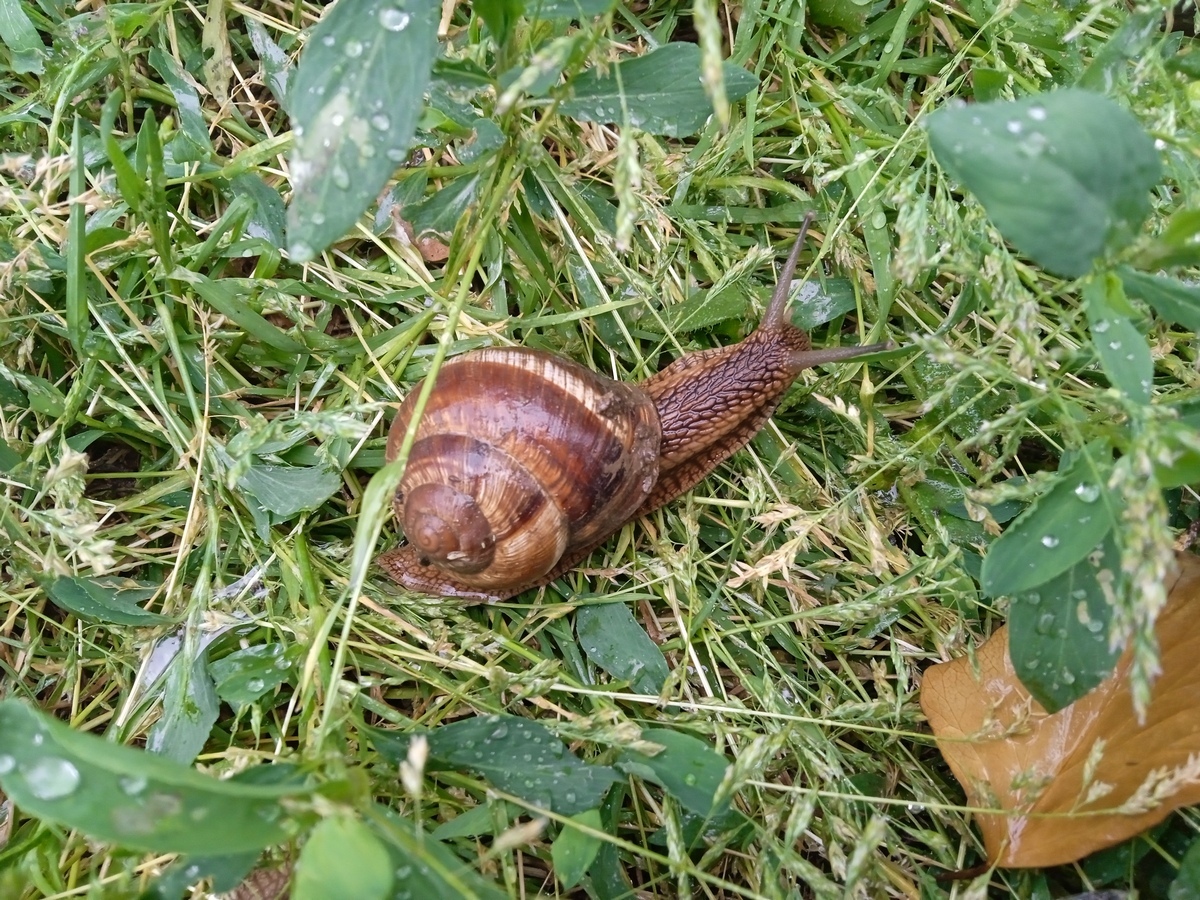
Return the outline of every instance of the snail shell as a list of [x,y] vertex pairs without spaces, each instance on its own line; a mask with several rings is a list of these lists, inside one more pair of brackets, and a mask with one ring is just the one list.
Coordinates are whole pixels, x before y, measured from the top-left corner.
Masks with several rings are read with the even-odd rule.
[[[460,596],[486,596],[541,579],[563,559],[595,546],[628,520],[650,493],[657,480],[660,439],[659,417],[651,398],[636,386],[608,379],[564,358],[525,348],[491,348],[473,352],[443,364],[423,414],[394,506],[410,545],[386,565],[392,577],[405,576],[403,583],[447,594],[439,569],[468,590],[453,591]],[[406,398],[388,434],[387,459],[396,459],[420,393],[419,386]]]

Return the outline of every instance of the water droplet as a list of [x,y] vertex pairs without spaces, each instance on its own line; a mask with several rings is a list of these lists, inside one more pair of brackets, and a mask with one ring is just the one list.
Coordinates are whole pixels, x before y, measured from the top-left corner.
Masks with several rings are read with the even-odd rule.
[[876,229],[882,229],[886,227],[887,223],[887,218],[885,212],[879,211],[873,215],[871,222],[871,226]]
[[1006,124],[1007,131],[1012,134],[1019,134],[1023,129],[1023,124],[1018,120],[1009,120]]
[[1029,670],[1032,671],[1036,670],[1040,665],[1040,661],[1036,659],[1032,659],[1027,662],[1025,667]]
[[1089,631],[1093,633],[1100,633],[1104,628],[1104,623],[1097,619],[1091,619],[1086,626]]
[[1101,334],[1107,331],[1111,324],[1110,320],[1101,320],[1092,325],[1092,330],[1096,333]]
[[331,176],[334,185],[340,189],[345,190],[349,188],[350,184],[350,179],[349,174],[344,166],[339,164],[332,167]]
[[78,787],[80,780],[78,769],[69,761],[56,757],[44,757],[23,768],[21,773],[31,793],[36,797],[43,800],[57,799],[70,795]]
[[1060,542],[1058,538],[1055,536],[1047,534],[1040,539],[1043,546],[1049,549],[1052,549],[1058,546]]
[[1047,635],[1052,632],[1056,622],[1054,613],[1045,613],[1040,616],[1036,626],[1036,631],[1040,634]]
[[[248,680],[246,685],[248,690],[255,693],[263,691],[265,687],[265,683],[263,679],[259,678],[252,678]],[[314,214],[314,223],[315,225],[316,214]]]
[[1110,341],[1108,345],[1111,350],[1115,351],[1120,350],[1122,345],[1120,341]]
[[133,796],[141,793],[147,787],[148,781],[146,777],[142,775],[131,775],[119,777],[118,782],[121,789],[126,795]]
[[402,162],[406,159],[406,155],[404,151],[398,148],[393,147],[388,149],[385,154],[388,159],[397,163]]
[[396,32],[404,30],[410,22],[411,17],[408,13],[398,9],[392,8],[387,8],[380,11],[379,16],[379,20],[382,27],[389,31]]
[[1061,673],[1062,682],[1067,685],[1071,685],[1075,682],[1076,678],[1074,674],[1068,670]]
[[506,724],[499,724],[490,735],[490,739],[499,740],[507,736],[508,732],[508,728]]
[[363,49],[362,43],[356,40],[350,40],[344,48],[344,53],[351,58],[356,58],[362,55]]
[[5,754],[0,754],[0,775],[4,775],[13,770],[16,763],[15,759],[11,755]]
[[327,47],[331,47],[335,45],[336,39],[334,35],[327,35],[322,38],[322,44]]
[[894,51],[895,47],[893,42],[890,41],[884,44],[883,51],[884,54],[889,54]]
[[1101,492],[1099,486],[1095,484],[1082,482],[1074,488],[1074,494],[1079,501],[1086,503],[1094,503],[1099,497]]
[[697,782],[697,776],[693,773],[687,773],[684,778],[684,782],[689,786],[694,786]]
[[34,746],[41,746],[44,742],[45,738],[43,733],[39,732],[34,734],[31,740]]
[[1047,114],[1045,108],[1040,106],[1034,106],[1029,109],[1028,116],[1035,121],[1045,121]]
[[313,225],[318,226],[322,225],[326,222],[326,217],[324,213],[318,211],[311,214],[310,220]]
[[279,817],[282,809],[277,805],[266,805],[257,807],[255,811],[258,817],[268,822],[275,822]]
[[387,131],[390,127],[390,118],[381,112],[372,116],[370,120],[371,125],[376,129],[380,131]]
[[1028,603],[1032,605],[1038,605],[1041,601],[1040,593],[1036,592],[1031,592],[1026,594],[1023,599]]
[[307,242],[297,241],[291,244],[289,250],[289,255],[295,259],[303,261],[313,258],[315,255],[313,248]]

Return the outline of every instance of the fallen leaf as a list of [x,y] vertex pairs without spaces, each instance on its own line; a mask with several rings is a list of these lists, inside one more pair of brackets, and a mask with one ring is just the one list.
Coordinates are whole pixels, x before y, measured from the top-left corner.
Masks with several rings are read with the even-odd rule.
[[982,810],[977,816],[990,863],[1004,867],[1045,867],[1070,862],[1151,828],[1177,808],[1200,802],[1200,665],[1200,556],[1177,554],[1178,572],[1169,588],[1169,600],[1157,623],[1162,669],[1142,725],[1135,718],[1128,679],[1131,653],[1123,653],[1112,675],[1084,697],[1056,713],[1048,714],[1018,681],[1009,657],[1007,628],[1001,628],[970,657],[934,666],[925,672],[920,700],[940,750],[974,806]]

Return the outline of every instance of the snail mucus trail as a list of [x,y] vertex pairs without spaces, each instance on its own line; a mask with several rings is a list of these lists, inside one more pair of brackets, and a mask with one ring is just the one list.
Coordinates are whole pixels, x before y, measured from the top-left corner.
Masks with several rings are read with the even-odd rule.
[[[498,601],[552,581],[575,566],[623,525],[671,501],[697,484],[763,427],[798,374],[805,368],[886,349],[890,344],[812,350],[808,334],[788,320],[788,295],[811,215],[805,219],[759,326],[739,344],[688,353],[642,383],[617,382],[554,354],[523,348],[486,348],[446,361],[427,401],[393,506],[409,543],[377,558],[384,572],[405,587],[419,593],[478,601]],[[402,404],[389,432],[386,455],[389,462],[398,457],[421,385],[417,385]]]

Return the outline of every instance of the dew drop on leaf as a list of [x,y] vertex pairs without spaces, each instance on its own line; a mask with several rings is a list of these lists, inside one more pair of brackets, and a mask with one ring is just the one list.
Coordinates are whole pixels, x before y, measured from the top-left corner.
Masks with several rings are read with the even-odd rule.
[[386,131],[390,126],[390,120],[388,116],[381,113],[377,113],[371,117],[370,121],[372,126],[379,131]]
[[0,754],[0,775],[4,775],[13,770],[15,766],[15,759],[10,755],[4,754]]
[[78,786],[81,778],[77,769],[70,761],[56,757],[45,757],[22,769],[22,774],[29,790],[36,797],[43,800],[51,800],[69,796]]
[[380,23],[387,31],[398,32],[404,30],[408,25],[411,19],[410,15],[406,12],[395,8],[387,8],[380,11],[379,16]]
[[1100,486],[1086,482],[1082,482],[1075,487],[1074,492],[1077,499],[1085,503],[1093,503],[1100,497]]
[[1040,539],[1043,546],[1049,549],[1053,549],[1059,545],[1059,539],[1055,536],[1047,534]]
[[1018,120],[1015,119],[1007,121],[1006,128],[1011,134],[1019,134],[1023,129],[1023,124]]
[[356,58],[362,55],[363,49],[362,43],[356,40],[352,40],[348,42],[344,48],[344,53],[351,58]]
[[1038,106],[1032,106],[1028,112],[1030,118],[1035,121],[1045,121],[1047,117],[1047,113],[1044,107]]
[[136,775],[119,777],[118,782],[121,789],[126,795],[135,796],[144,791],[148,783],[146,776]]

